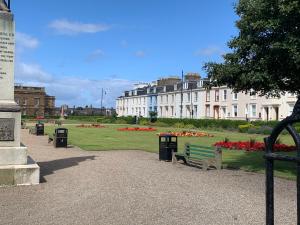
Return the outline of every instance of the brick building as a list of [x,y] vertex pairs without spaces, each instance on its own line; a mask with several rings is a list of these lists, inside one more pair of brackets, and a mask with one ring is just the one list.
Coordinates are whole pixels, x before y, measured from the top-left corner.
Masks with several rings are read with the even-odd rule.
[[47,95],[44,87],[32,87],[20,85],[15,85],[15,89],[14,93],[15,95],[15,100],[21,108],[22,112],[22,115],[33,116],[54,116],[55,114],[55,98],[56,97]]

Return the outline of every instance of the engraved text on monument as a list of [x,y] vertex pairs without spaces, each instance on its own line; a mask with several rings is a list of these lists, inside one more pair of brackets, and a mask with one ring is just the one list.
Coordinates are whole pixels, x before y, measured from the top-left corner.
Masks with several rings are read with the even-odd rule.
[[15,120],[13,118],[11,119],[4,118],[0,118],[0,141],[14,141],[14,132]]

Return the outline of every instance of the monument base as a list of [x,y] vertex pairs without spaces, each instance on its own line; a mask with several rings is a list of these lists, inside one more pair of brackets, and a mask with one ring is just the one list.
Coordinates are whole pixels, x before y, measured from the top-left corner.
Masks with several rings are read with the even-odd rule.
[[21,146],[19,147],[0,147],[0,156],[1,154],[0,161],[0,166],[9,165],[26,165],[27,163],[27,147],[21,144]]
[[0,166],[0,186],[9,186],[32,185],[36,185],[40,183],[40,168],[36,163],[34,160],[29,157],[28,156],[27,163],[28,164],[22,165],[8,165]]

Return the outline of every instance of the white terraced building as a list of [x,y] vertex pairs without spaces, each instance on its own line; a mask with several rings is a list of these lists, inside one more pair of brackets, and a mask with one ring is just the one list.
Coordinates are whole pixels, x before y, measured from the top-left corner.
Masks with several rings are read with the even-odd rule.
[[281,120],[291,114],[297,99],[297,97],[288,93],[278,98],[273,98],[261,97],[251,93],[234,93],[227,87],[215,87],[210,90],[206,90],[202,85],[208,80],[200,79],[200,75],[194,74],[187,74],[183,83],[179,78],[168,78],[159,80],[151,84],[140,84],[133,90],[125,92],[123,96],[116,99],[116,108],[118,116],[138,116],[149,117],[149,112],[156,111],[159,118],[191,118],[198,119],[202,118],[221,119],[256,120]]

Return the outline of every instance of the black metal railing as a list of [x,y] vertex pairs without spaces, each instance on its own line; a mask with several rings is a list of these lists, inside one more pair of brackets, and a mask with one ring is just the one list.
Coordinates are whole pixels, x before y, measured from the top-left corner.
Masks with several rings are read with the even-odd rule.
[[[296,163],[297,183],[297,224],[300,225],[300,216],[299,212],[300,208],[300,136],[292,125],[300,121],[300,100],[299,97],[294,109],[292,115],[281,121],[273,130],[270,136],[264,139],[266,147],[264,156],[266,164],[266,225],[274,225],[274,160],[292,162]],[[274,145],[278,137],[281,133],[281,132],[286,129],[292,137],[295,143],[297,153],[296,157],[293,157],[274,153]]]

